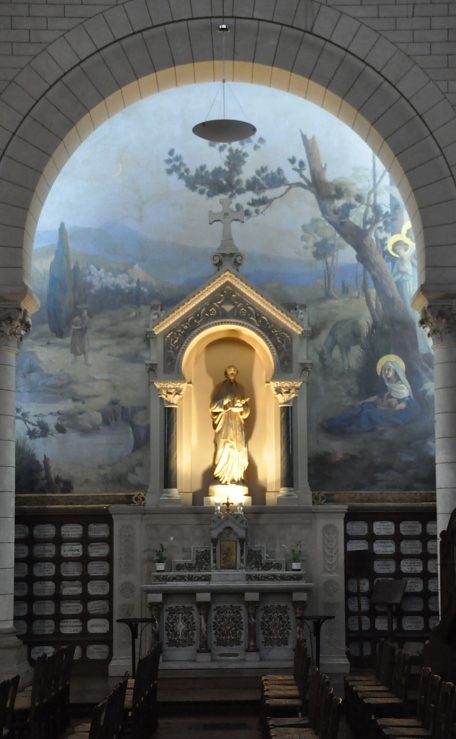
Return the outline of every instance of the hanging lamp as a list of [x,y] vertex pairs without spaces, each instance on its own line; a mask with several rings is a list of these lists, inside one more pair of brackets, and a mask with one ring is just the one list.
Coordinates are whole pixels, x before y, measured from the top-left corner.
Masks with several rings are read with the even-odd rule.
[[225,35],[231,31],[227,23],[223,22],[218,25],[217,29],[222,38],[222,118],[209,120],[196,124],[192,129],[193,133],[199,137],[212,142],[227,143],[238,141],[251,137],[256,133],[256,127],[251,123],[241,120],[226,118],[226,90],[225,67]]

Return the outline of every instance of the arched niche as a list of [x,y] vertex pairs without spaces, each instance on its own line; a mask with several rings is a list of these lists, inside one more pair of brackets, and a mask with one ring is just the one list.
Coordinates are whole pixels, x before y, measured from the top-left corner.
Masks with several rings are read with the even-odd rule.
[[256,333],[243,326],[229,323],[202,331],[189,344],[182,357],[181,371],[188,385],[181,404],[178,419],[178,488],[193,493],[193,504],[201,504],[213,479],[212,475],[214,448],[212,423],[209,410],[210,398],[215,386],[224,379],[224,368],[233,363],[239,370],[238,380],[249,398],[251,411],[245,427],[249,458],[249,465],[246,471],[245,480],[254,504],[264,504],[266,492],[279,489],[280,461],[278,452],[280,448],[279,431],[279,409],[269,384],[274,374],[275,364],[272,352],[265,340]]

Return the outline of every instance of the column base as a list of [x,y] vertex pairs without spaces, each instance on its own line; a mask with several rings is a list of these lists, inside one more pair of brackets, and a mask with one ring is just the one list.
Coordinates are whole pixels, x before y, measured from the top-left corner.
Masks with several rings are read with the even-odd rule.
[[288,505],[295,506],[299,504],[299,500],[297,494],[293,488],[281,488],[279,495],[277,497],[277,505],[281,506]]
[[24,644],[15,634],[14,630],[6,632],[0,632],[0,652],[2,657],[0,663],[0,681],[10,678],[16,674],[20,674],[21,684],[26,684],[32,681],[33,670],[28,661],[27,656],[27,650]]
[[174,505],[178,506],[183,505],[177,488],[171,488],[169,489],[165,489],[160,496],[159,504],[160,506],[164,505],[168,506],[170,505],[174,506]]

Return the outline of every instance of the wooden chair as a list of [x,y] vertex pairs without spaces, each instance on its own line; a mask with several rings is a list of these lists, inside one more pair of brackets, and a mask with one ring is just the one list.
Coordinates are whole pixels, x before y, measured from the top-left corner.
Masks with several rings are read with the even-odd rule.
[[456,689],[453,683],[447,682],[442,682],[440,688],[439,696],[433,720],[431,724],[428,728],[423,726],[413,727],[400,727],[394,726],[382,727],[380,736],[390,739],[395,739],[395,737],[430,739],[449,739],[455,718],[456,702]]
[[310,728],[300,728],[296,727],[280,728],[271,727],[270,734],[270,739],[337,739],[338,730],[342,703],[341,699],[333,695],[333,690],[329,688],[326,692],[321,703],[321,717],[318,729]]
[[19,681],[19,675],[0,683],[0,736],[4,739],[10,739],[13,735],[12,731],[13,725],[13,712]]
[[53,673],[55,661],[52,654],[49,658],[44,655],[35,662],[31,688],[17,693],[13,714],[14,736],[23,739],[57,739],[58,735],[55,718],[53,712],[54,708],[53,695]]
[[381,640],[378,647],[375,671],[368,674],[358,675],[349,675],[344,678],[345,704],[345,710],[348,722],[352,728],[356,725],[356,713],[357,693],[364,688],[369,689],[376,687],[381,688],[390,689],[392,684],[393,672],[396,658],[397,648],[396,644],[387,640]]
[[159,658],[161,653],[161,643],[155,646],[148,654],[139,661],[134,680],[128,679],[127,689],[124,706],[124,726],[123,735],[141,739],[146,739],[151,736],[158,724],[157,693]]
[[65,739],[118,739],[121,737],[124,717],[124,705],[127,686],[127,679],[125,679],[116,686],[106,699],[95,706],[90,724],[86,722],[76,723],[65,735]]
[[325,693],[330,689],[328,676],[320,672],[318,668],[312,667],[310,675],[306,716],[272,716],[267,719],[268,730],[283,728],[294,728],[298,729],[311,728],[315,731],[319,731],[319,722],[321,717],[320,710]]
[[294,653],[293,668],[292,673],[288,673],[266,674],[261,677],[262,689],[268,687],[284,685],[295,685],[299,679],[307,657],[307,646],[305,640],[301,639],[296,642]]
[[417,727],[424,726],[426,729],[430,727],[435,713],[441,681],[438,675],[433,676],[430,668],[426,666],[421,667],[416,704],[416,711],[414,716],[402,717],[380,717],[376,719],[377,729],[377,733],[384,727]]

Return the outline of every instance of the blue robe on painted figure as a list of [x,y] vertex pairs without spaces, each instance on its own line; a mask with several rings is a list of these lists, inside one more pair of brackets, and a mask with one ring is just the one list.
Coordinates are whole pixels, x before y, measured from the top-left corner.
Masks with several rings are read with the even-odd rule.
[[325,430],[331,433],[351,433],[372,431],[378,428],[398,427],[403,426],[416,419],[419,407],[413,396],[412,391],[404,370],[398,362],[390,359],[383,364],[381,371],[381,375],[386,387],[386,392],[382,395],[375,395],[356,405],[348,408],[339,415],[325,420],[322,425]]

